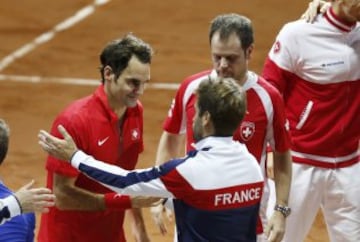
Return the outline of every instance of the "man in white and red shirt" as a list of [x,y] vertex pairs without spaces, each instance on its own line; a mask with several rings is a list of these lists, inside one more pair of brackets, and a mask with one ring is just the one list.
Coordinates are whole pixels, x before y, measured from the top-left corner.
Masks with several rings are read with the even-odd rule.
[[286,112],[292,138],[291,154],[294,162],[292,186],[289,203],[293,210],[293,214],[287,221],[285,241],[297,242],[303,241],[310,229],[319,208],[322,208],[331,241],[360,241],[360,172],[359,153],[360,117],[360,1],[335,0],[324,14],[319,14],[312,25],[301,20],[286,24],[279,33],[266,61],[263,74],[265,79],[271,82],[283,95],[286,107]]
[[[268,231],[272,233],[269,241],[281,241],[285,227],[285,218],[289,212],[287,205],[288,196],[291,178],[291,165],[289,149],[289,137],[285,125],[285,115],[283,102],[278,91],[256,74],[248,70],[248,64],[253,48],[253,35],[251,21],[245,17],[235,14],[227,14],[216,17],[211,24],[209,36],[214,69],[201,72],[185,79],[178,90],[163,126],[164,131],[160,140],[157,156],[157,162],[161,163],[179,155],[183,144],[183,138],[186,134],[186,151],[192,150],[193,140],[192,128],[194,115],[195,91],[202,80],[219,77],[233,77],[246,90],[247,98],[247,112],[243,121],[233,135],[234,139],[246,144],[249,151],[255,156],[265,176],[266,152],[267,144],[270,144],[275,154],[275,174],[277,203],[276,210],[268,224]],[[268,195],[265,189],[260,213],[264,223],[266,221],[266,207]],[[260,220],[258,225],[258,241],[266,241]],[[166,232],[161,220],[157,220],[163,232]]]

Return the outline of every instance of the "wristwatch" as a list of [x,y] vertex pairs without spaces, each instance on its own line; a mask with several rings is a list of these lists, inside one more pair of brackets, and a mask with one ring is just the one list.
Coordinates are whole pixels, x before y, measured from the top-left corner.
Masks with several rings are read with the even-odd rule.
[[291,212],[291,208],[287,206],[276,204],[274,208],[275,211],[279,211],[285,218],[289,216]]

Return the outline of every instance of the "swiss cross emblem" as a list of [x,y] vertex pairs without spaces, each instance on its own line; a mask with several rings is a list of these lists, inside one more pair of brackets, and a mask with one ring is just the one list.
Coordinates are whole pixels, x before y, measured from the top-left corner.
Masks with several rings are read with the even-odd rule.
[[131,132],[131,139],[134,140],[138,140],[140,135],[140,133],[138,129],[133,129]]
[[252,122],[243,121],[240,127],[240,134],[243,140],[246,141],[250,140],[254,134],[255,132],[255,124]]

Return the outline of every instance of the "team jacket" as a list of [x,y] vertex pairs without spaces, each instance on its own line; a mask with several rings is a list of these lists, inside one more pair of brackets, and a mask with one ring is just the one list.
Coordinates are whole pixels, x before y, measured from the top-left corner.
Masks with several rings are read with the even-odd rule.
[[[143,150],[143,109],[140,101],[134,108],[127,108],[122,127],[119,127],[119,119],[109,106],[103,85],[100,85],[93,94],[75,101],[63,110],[54,121],[51,132],[54,136],[61,137],[56,127],[61,124],[67,129],[74,139],[78,147],[96,158],[113,165],[119,166],[125,169],[134,169],[137,162],[138,156]],[[114,210],[107,209],[104,211],[88,211],[60,210],[55,207],[50,209],[50,213],[42,214],[41,223],[39,231],[39,242],[63,242],[67,241],[90,242],[106,241],[107,242],[121,242],[125,241],[123,226],[124,217],[126,208]],[[105,187],[82,174],[68,164],[49,155],[45,166],[48,172],[47,177],[47,187],[53,189],[53,180],[54,172],[63,176],[76,178],[76,186],[94,193],[99,193],[104,194],[113,192]]]
[[2,224],[8,220],[13,217],[21,214],[21,210],[16,198],[12,195],[7,196],[7,197],[0,199],[0,224]]
[[179,242],[222,241],[255,242],[257,217],[263,188],[263,177],[259,166],[255,158],[247,151],[246,146],[238,142],[233,141],[231,137],[213,137],[209,136],[196,144],[196,150],[189,152],[185,158],[171,160],[158,167],[129,171],[100,162],[80,151],[73,156],[71,164],[90,177],[100,182],[116,192],[132,195],[143,195],[161,197],[174,198],[174,208]]
[[347,167],[359,161],[360,111],[360,29],[359,23],[351,26],[340,21],[331,8],[324,14],[319,16],[312,25],[302,20],[296,21],[285,25],[278,35],[265,63],[263,74],[264,78],[272,83],[283,95],[292,138],[292,155],[295,162],[327,168]]

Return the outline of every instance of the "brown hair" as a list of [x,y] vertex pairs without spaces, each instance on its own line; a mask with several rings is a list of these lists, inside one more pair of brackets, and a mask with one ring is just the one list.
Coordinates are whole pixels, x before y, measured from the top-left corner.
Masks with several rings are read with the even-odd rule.
[[252,24],[250,19],[244,16],[233,13],[228,14],[219,15],[212,20],[209,32],[209,42],[211,43],[212,38],[215,33],[219,32],[221,40],[226,40],[231,34],[235,33],[241,42],[242,48],[244,51],[254,42],[253,29]]
[[220,78],[213,80],[210,78],[201,82],[197,90],[197,101],[199,116],[202,116],[207,111],[210,115],[215,131],[214,136],[232,136],[234,132],[244,117],[246,110],[246,92],[238,85],[234,79],[230,78]]
[[107,65],[111,67],[115,75],[115,79],[116,81],[122,72],[128,65],[130,59],[134,55],[138,58],[140,62],[145,63],[151,63],[153,51],[150,45],[142,40],[131,33],[129,33],[122,38],[109,42],[105,47],[100,55],[100,64],[101,62],[100,71],[103,84],[104,82],[104,69]]

